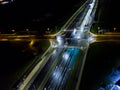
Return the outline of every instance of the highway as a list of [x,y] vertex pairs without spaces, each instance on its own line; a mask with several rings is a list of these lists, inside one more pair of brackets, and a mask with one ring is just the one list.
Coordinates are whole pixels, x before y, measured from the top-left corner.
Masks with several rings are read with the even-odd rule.
[[[37,89],[40,90],[65,90],[68,82],[67,82],[72,70],[74,66],[75,61],[78,54],[78,52],[82,51],[80,47],[86,48],[83,50],[87,49],[88,43],[87,44],[88,40],[88,36],[84,35],[83,31],[81,30],[73,31],[76,29],[73,29],[73,30],[69,32],[70,31],[64,31],[65,33],[61,33],[64,35],[65,34],[65,36],[58,36],[60,46],[61,46],[61,50],[63,47],[63,50],[61,54],[60,54],[58,58],[57,57],[53,63],[55,64],[52,64],[50,70],[49,68],[47,73],[46,71],[46,75],[43,80],[40,79],[41,82],[42,80],[42,82],[38,84],[38,86],[35,85],[37,84],[32,84],[32,86],[28,89],[31,90]],[[84,16],[86,14],[82,14],[84,18],[85,18],[85,22],[84,19],[82,22],[84,23],[81,23],[81,27],[83,28],[85,26],[86,22],[88,23],[86,19],[90,14],[91,12],[91,8],[93,8],[93,5],[88,11],[87,16]],[[72,48],[68,47],[70,46],[74,46]],[[64,40],[62,44],[61,44],[62,40]],[[69,26],[69,29],[68,30],[71,28]],[[74,89],[76,86],[75,84]],[[77,35],[75,34],[76,32],[77,34]],[[63,46],[67,45],[66,46],[66,47]],[[38,79],[36,80],[40,81]],[[88,9],[87,7],[86,9]]]
[[55,68],[51,74],[47,82],[44,87],[44,89],[48,90],[52,89],[53,90],[65,90],[66,83],[71,72],[71,68],[72,69],[76,59],[79,51],[81,51],[77,48],[66,48],[64,52],[60,58],[60,59]]
[[[51,70],[51,66],[55,65],[52,63],[56,60],[54,58],[58,57],[59,53],[60,55],[61,49],[59,48],[57,49],[56,49],[48,60],[48,61],[40,72],[39,75],[38,74],[36,78],[30,87],[28,88],[31,90],[33,87],[33,90],[34,90],[35,87],[39,87],[39,85],[43,82],[41,81],[45,80],[46,76],[45,78],[45,75],[50,73],[48,72],[49,70],[50,68]],[[56,52],[57,52],[57,53],[56,54]]]
[[[57,41],[58,42],[56,47],[52,46],[52,43],[50,47],[45,53],[42,57],[42,59],[33,69],[29,75],[25,78],[23,82],[19,82],[21,83],[17,86],[17,90],[57,90],[57,89],[61,90],[65,90],[69,82],[68,81],[69,76],[71,75],[74,68],[78,68],[76,70],[77,73],[74,74],[74,77],[78,77],[75,81],[74,79],[71,81],[76,82],[73,87],[74,89],[78,89],[76,88],[80,84],[80,80],[82,73],[85,61],[84,57],[85,53],[82,52],[86,52],[90,42],[92,42],[93,39],[91,34],[89,30],[90,30],[90,27],[94,18],[91,16],[93,11],[95,6],[96,4],[97,6],[97,0],[87,0],[83,5],[83,6],[78,9],[68,21],[61,29],[56,35],[56,38],[55,38]],[[78,59],[81,66],[76,67],[75,64],[77,59]],[[84,53],[79,57],[81,58],[77,58],[79,53]],[[27,36],[30,37],[35,38],[34,34],[33,36],[31,35],[32,36]],[[18,38],[20,39],[25,38],[19,36]],[[17,36],[16,34],[15,36]],[[9,38],[11,38],[10,36]]]
[[[95,14],[98,2],[98,0],[87,0],[71,17],[65,24],[58,33],[57,33],[53,35],[46,35],[42,36],[34,35],[27,35],[7,34],[0,34],[0,41],[29,41],[45,39],[49,39],[51,43],[50,47],[48,49],[43,55],[44,56],[37,58],[40,59],[39,61],[30,73],[25,77],[23,81],[20,82],[17,86],[12,89],[15,90],[78,90],[80,83],[85,62],[86,57],[86,53],[90,44],[94,42],[112,41],[116,41],[120,40],[120,36],[117,32],[118,35],[114,34],[114,33],[94,34],[91,33],[90,30],[92,24],[94,20],[94,14]],[[58,42],[56,46],[53,45],[54,41],[56,41]],[[76,67],[76,63],[78,63],[77,65]],[[72,84],[69,82],[73,82]]]

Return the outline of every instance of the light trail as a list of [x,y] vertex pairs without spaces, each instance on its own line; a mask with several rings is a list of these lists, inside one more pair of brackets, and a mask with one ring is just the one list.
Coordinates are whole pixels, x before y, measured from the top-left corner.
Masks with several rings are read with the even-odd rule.
[[[27,77],[21,85],[20,84],[19,90],[24,90],[27,85],[28,85],[30,81],[37,72],[40,67],[45,59],[46,55],[45,57],[46,53],[50,50],[48,49],[45,53],[42,58],[43,58],[35,67]],[[84,20],[83,20],[81,25],[80,26],[80,33],[78,33],[79,38],[81,38],[82,34],[83,36],[84,34],[85,33],[81,34],[83,31],[82,31],[84,27],[85,29],[85,25],[91,23],[89,22],[88,21],[94,5],[94,2],[96,0],[93,0],[93,3],[91,4],[90,5],[90,9],[89,7],[88,11],[85,16]],[[73,19],[69,19],[67,23],[65,24],[64,29],[68,28],[71,24],[75,18],[75,16],[76,18],[79,12],[80,14],[81,10],[82,9],[78,9],[78,10],[71,18]],[[42,85],[46,85],[45,84],[47,81],[49,77],[48,74],[49,76],[52,70],[52,66],[53,68],[55,64],[51,66],[51,69],[48,73],[46,77],[46,79],[45,77],[42,83]],[[64,55],[64,60],[65,58],[67,64],[68,60],[70,63],[70,59],[69,61],[70,57],[76,56],[73,54],[75,53],[70,52],[73,53],[71,55],[67,54]],[[54,75],[58,80],[58,77],[60,81],[61,79],[60,78],[62,73],[63,77],[64,76],[62,72],[61,74],[57,71],[56,73],[53,73],[53,77]],[[63,41],[61,37],[57,36],[57,39],[59,43],[58,47],[62,46],[63,45],[65,44],[61,42],[63,42]],[[59,65],[64,65],[65,63],[61,61],[61,64]],[[75,33],[78,31],[74,30],[74,36],[75,34]],[[89,0],[86,1],[84,5],[89,1]],[[18,38],[22,37],[23,36],[18,36]],[[40,88],[43,87],[45,86],[41,86]],[[55,63],[57,64],[57,60]],[[64,68],[66,71],[67,69],[66,67],[66,69]],[[60,30],[59,35],[61,32]],[[83,71],[83,67],[82,70],[80,71]],[[50,84],[53,85],[53,83]],[[76,49],[78,49],[77,47]],[[72,59],[73,61],[73,58]],[[81,73],[80,74],[81,76]]]

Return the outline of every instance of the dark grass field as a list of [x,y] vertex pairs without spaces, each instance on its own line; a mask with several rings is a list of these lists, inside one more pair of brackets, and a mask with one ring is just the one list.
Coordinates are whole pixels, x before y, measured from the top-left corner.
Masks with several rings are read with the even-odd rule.
[[57,26],[62,26],[70,17],[86,0],[53,0],[20,0],[15,0],[15,3],[9,4],[11,5],[0,6],[0,12],[1,10],[0,19],[0,31],[5,32],[5,31],[8,32],[8,30],[15,29],[17,30],[15,31],[23,31],[27,28],[31,29],[30,30],[42,32],[43,31],[47,29],[45,28],[53,28]]
[[103,82],[110,72],[116,67],[118,67],[119,64],[120,66],[120,58],[119,54],[120,50],[120,43],[116,42],[103,42],[101,43],[94,43],[90,45],[87,56],[85,65],[84,69],[81,83],[80,88],[80,90],[98,90],[98,86],[99,88],[101,84],[101,82]]
[[16,42],[0,42],[0,90],[11,90],[11,87],[26,73],[34,62],[35,62],[34,58],[39,55],[41,54],[42,55],[49,46],[49,41],[46,40],[46,42],[45,40],[43,44],[42,42],[44,41],[35,42],[32,48],[29,45],[30,42],[22,42],[24,41],[18,42],[20,41]]
[[97,27],[98,26],[102,29],[108,29],[110,31],[114,31],[113,28],[116,28],[116,31],[119,32],[120,32],[120,18],[119,7],[120,9],[119,1],[109,0],[99,0],[98,9],[96,13],[96,16],[95,21],[98,21],[100,23],[97,23]]

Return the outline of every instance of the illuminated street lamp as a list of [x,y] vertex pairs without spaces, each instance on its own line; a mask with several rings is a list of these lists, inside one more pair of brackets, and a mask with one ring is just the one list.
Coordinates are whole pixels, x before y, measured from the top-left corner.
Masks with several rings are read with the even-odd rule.
[[27,33],[29,30],[30,29],[26,29]]
[[12,31],[13,32],[15,32],[14,28]]
[[100,30],[100,27],[98,27],[98,30]]
[[51,28],[47,28],[48,32],[50,29]]
[[26,29],[26,31],[29,35],[30,34],[29,29]]
[[113,30],[116,31],[116,28],[114,26]]

